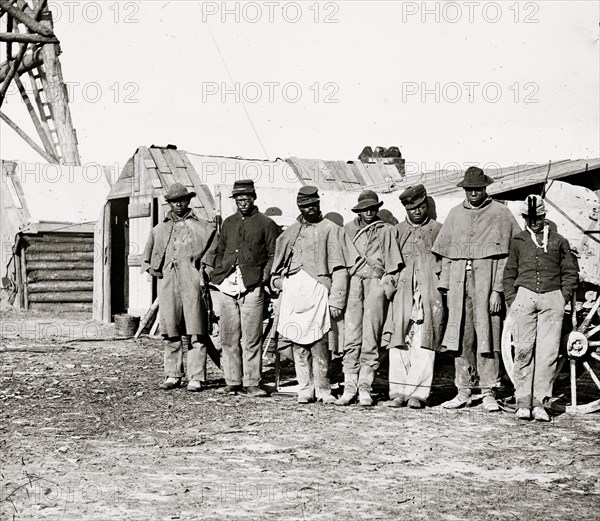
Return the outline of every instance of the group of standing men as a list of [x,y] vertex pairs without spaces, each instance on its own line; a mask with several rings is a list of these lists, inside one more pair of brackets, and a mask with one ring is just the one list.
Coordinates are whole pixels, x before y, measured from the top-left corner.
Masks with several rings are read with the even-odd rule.
[[[235,181],[232,194],[239,211],[225,219],[218,235],[214,225],[198,218],[188,206],[194,193],[175,183],[166,196],[172,210],[153,230],[144,254],[149,273],[159,278],[160,332],[166,337],[164,390],[180,386],[184,375],[182,336],[190,336],[187,390],[198,391],[205,385],[208,326],[206,301],[200,296],[208,281],[220,291],[220,337],[226,386],[220,391],[229,394],[268,395],[261,382],[263,315],[266,290],[279,297],[277,332],[291,343],[299,388],[298,403],[317,401],[344,406],[357,400],[361,406],[373,405],[372,386],[384,345],[389,353],[389,407],[422,408],[427,402],[432,386],[435,351],[445,350],[454,352],[457,396],[441,405],[446,408],[459,408],[469,404],[473,388],[481,388],[485,411],[500,410],[493,393],[500,381],[499,355],[504,293],[511,304],[520,285],[530,287],[531,269],[537,272],[539,290],[540,267],[525,266],[525,278],[519,259],[510,261],[510,288],[503,279],[510,249],[514,257],[520,244],[510,242],[521,231],[509,208],[489,198],[485,188],[493,182],[480,168],[470,167],[459,185],[465,190],[465,202],[452,209],[443,225],[431,218],[435,204],[423,185],[409,187],[399,196],[407,215],[405,221],[393,227],[379,217],[380,202],[376,193],[366,190],[359,194],[355,219],[342,227],[323,217],[317,187],[305,186],[297,193],[298,220],[283,231],[256,207],[256,192],[252,181]],[[551,395],[552,386],[537,381],[550,378],[553,348],[534,377],[532,356],[522,369],[528,376],[522,379],[520,409],[533,409],[535,419],[542,419],[543,405]],[[343,354],[344,393],[336,399],[332,394],[329,376],[332,351]],[[576,284],[576,272],[561,276],[561,265],[551,291],[559,290],[566,301]],[[551,262],[572,266],[567,245],[559,241],[566,254]],[[535,336],[523,335],[523,350],[532,353]],[[548,233],[542,221],[543,242],[547,251]]]

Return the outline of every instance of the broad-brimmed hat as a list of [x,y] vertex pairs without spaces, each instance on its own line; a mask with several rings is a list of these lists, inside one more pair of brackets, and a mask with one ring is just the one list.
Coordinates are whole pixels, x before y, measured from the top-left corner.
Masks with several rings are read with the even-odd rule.
[[427,198],[427,193],[426,189],[423,184],[416,185],[407,187],[400,195],[399,199],[406,209],[413,209],[423,203]]
[[380,208],[383,204],[383,202],[380,202],[378,196],[374,191],[368,190],[363,190],[358,197],[358,204],[354,207],[352,209],[353,212],[358,213],[366,210],[370,208]]
[[320,201],[320,197],[318,193],[318,188],[314,186],[304,186],[299,189],[297,196],[297,206],[307,206],[315,203]]
[[521,205],[521,215],[525,216],[529,216],[529,205],[531,204],[534,209],[536,218],[542,216],[546,214],[546,210],[545,206],[544,201],[540,195],[529,195]]
[[480,188],[485,187],[491,185],[494,181],[491,177],[487,176],[481,168],[476,167],[472,166],[467,169],[464,175],[463,180],[457,184],[458,187],[469,188]]
[[189,192],[187,188],[183,184],[179,183],[175,183],[170,186],[165,196],[165,200],[168,202],[173,202],[181,199],[188,198],[190,199],[197,195],[195,192]]
[[233,185],[232,193],[230,197],[233,198],[239,195],[256,195],[254,184],[253,180],[239,180],[234,182],[234,187]]

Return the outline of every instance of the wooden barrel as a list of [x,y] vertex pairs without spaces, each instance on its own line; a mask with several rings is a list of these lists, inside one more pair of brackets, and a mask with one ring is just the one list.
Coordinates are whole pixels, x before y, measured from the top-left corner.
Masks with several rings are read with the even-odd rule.
[[115,324],[115,335],[119,338],[130,338],[134,336],[139,326],[140,321],[140,317],[133,316],[126,314],[118,314],[114,316]]

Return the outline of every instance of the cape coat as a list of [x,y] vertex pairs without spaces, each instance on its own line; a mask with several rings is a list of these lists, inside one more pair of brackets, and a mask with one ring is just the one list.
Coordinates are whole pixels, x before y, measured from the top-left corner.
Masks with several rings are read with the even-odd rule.
[[517,222],[507,207],[489,198],[479,207],[472,207],[466,200],[460,205],[453,208],[444,222],[431,251],[443,257],[442,271],[438,288],[447,290],[448,319],[442,344],[448,351],[461,351],[462,327],[465,299],[465,283],[467,260],[472,261],[471,274],[475,289],[473,300],[473,318],[477,340],[478,353],[490,353],[500,351],[501,325],[501,316],[489,313],[489,300],[492,291],[503,293],[502,280],[511,238],[521,231]]
[[438,289],[439,275],[442,268],[441,258],[430,251],[442,226],[438,221],[430,220],[421,226],[412,225],[406,221],[399,223],[396,227],[403,258],[406,265],[399,275],[396,294],[393,301],[391,313],[392,319],[392,326],[386,325],[386,330],[391,330],[392,335],[388,347],[406,349],[405,339],[410,326],[411,313],[413,306],[414,280],[418,283],[422,299],[423,317],[421,347],[425,349],[440,351],[441,347],[445,315],[442,296]]
[[144,265],[154,276],[158,276],[158,295],[160,314],[160,326],[161,334],[168,337],[178,337],[182,335],[208,335],[208,320],[207,311],[202,298],[202,278],[200,272],[203,266],[214,267],[214,261],[217,239],[216,227],[191,211],[182,219],[169,212],[163,221],[153,228],[146,244],[143,257]]

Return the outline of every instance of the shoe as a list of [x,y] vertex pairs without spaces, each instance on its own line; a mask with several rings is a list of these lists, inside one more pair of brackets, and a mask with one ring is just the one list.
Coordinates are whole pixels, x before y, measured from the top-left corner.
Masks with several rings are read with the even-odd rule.
[[230,395],[236,395],[239,393],[238,392],[242,390],[242,386],[240,385],[226,385],[225,387],[217,389],[217,393],[221,394]]
[[357,388],[358,374],[345,374],[344,393],[336,400],[335,404],[339,406],[346,406],[350,404],[356,398]]
[[190,380],[186,388],[188,392],[199,392],[203,390],[204,388],[204,384],[202,381],[198,380]]
[[405,406],[407,402],[407,398],[403,395],[401,395],[396,397],[390,401],[385,404],[389,407],[394,408],[399,408]]
[[243,393],[252,397],[265,397],[269,396],[269,393],[260,387],[258,386],[249,386],[243,388]]
[[337,404],[337,401],[334,396],[330,394],[327,394],[320,398],[319,402],[320,400],[324,405]]
[[171,390],[176,388],[180,386],[181,384],[181,378],[173,377],[167,377],[160,385],[159,383],[159,388],[163,389],[164,390]]
[[420,409],[424,407],[424,403],[420,400],[416,398],[412,397],[408,400],[407,406],[410,408],[415,409]]
[[542,422],[550,422],[551,420],[549,416],[544,407],[538,406],[537,407],[533,407],[532,413],[533,417],[534,420]]
[[528,408],[518,408],[516,412],[516,417],[521,420],[531,420],[532,418],[531,410]]
[[492,395],[488,394],[483,397],[483,401],[482,402],[484,410],[488,412],[496,412],[500,410],[500,408],[496,400]]
[[360,389],[362,390],[359,390],[359,405],[362,406],[368,407],[373,405],[373,400],[371,395],[369,391],[364,389]]
[[466,395],[459,392],[456,397],[451,400],[445,402],[440,405],[446,409],[458,409],[466,406],[470,404],[471,400],[470,395]]
[[306,404],[311,403],[315,401],[315,398],[311,396],[303,395],[298,395],[297,402],[299,404]]

